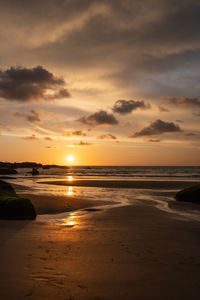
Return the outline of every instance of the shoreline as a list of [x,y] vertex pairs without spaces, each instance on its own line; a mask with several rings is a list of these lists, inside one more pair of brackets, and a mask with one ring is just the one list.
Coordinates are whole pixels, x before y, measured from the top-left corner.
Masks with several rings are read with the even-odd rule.
[[132,181],[130,180],[90,180],[78,179],[75,179],[71,180],[58,180],[42,181],[38,181],[39,184],[62,185],[60,186],[74,186],[93,187],[114,188],[120,188],[141,189],[180,189],[192,186],[200,183],[200,181],[182,181],[156,180],[147,181],[137,180]]

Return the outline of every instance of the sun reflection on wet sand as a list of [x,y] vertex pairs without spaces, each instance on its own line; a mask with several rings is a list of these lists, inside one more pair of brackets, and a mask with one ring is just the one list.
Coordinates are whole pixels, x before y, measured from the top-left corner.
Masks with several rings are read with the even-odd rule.
[[67,195],[70,196],[71,196],[75,193],[73,193],[73,189],[72,186],[69,186],[67,191]]
[[73,176],[68,176],[67,179],[67,181],[73,181],[74,180]]
[[70,214],[69,217],[59,220],[61,221],[60,223],[62,226],[71,227],[77,226],[79,224],[78,219],[78,214],[77,216],[76,212],[74,212]]

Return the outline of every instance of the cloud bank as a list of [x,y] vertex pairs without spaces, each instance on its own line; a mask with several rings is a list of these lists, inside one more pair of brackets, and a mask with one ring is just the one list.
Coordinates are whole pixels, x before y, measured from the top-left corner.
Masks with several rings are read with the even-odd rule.
[[116,101],[112,109],[115,112],[121,114],[126,114],[130,113],[135,110],[138,109],[149,109],[151,106],[149,104],[145,104],[145,102],[144,101],[126,100],[120,100]]
[[32,123],[42,123],[41,116],[39,112],[35,110],[31,110],[29,113],[25,114],[26,113],[22,113],[15,111],[14,110],[13,115],[17,117],[21,117],[28,121]]
[[135,138],[136,137],[146,136],[159,135],[164,133],[168,133],[181,132],[182,130],[180,126],[179,125],[172,122],[166,122],[159,119],[154,121],[150,123],[150,125],[137,132],[134,133],[131,137]]
[[44,101],[66,98],[70,96],[70,94],[67,89],[63,88],[66,84],[64,80],[60,78],[55,77],[52,73],[45,69],[41,66],[36,67],[32,68],[12,67],[4,71],[0,70],[0,98],[10,101],[28,102],[46,100]]
[[119,123],[118,121],[113,114],[111,114],[103,110],[97,112],[87,116],[78,118],[77,120],[87,125],[94,126],[102,125],[105,126],[117,125]]
[[174,97],[171,97],[167,98],[167,102],[170,104],[180,105],[191,106],[200,106],[200,98],[190,98],[183,96],[178,98]]

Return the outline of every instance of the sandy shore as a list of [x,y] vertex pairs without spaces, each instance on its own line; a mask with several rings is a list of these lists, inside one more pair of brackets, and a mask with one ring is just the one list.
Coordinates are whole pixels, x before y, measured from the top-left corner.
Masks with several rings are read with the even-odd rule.
[[47,184],[59,185],[68,186],[82,186],[93,187],[114,188],[128,188],[147,189],[180,189],[188,187],[197,184],[199,184],[199,181],[171,181],[163,180],[157,181],[151,181],[133,180],[135,181],[127,180],[84,180],[80,180],[76,179],[71,181],[67,180],[54,180],[42,182],[38,183]]
[[74,226],[68,226],[66,220],[66,226],[45,222],[40,220],[28,222],[16,222],[0,221],[0,234],[1,238],[0,247],[0,299],[41,299],[94,300],[165,299],[198,299],[200,291],[199,279],[200,275],[200,227],[198,222],[190,222],[186,220],[180,220],[147,204],[117,208],[100,213],[93,213],[81,216],[75,211],[71,216]]
[[93,201],[95,200],[82,199],[75,197],[65,196],[51,195],[37,195],[29,193],[25,194],[24,193],[20,195],[29,199],[30,199],[36,210],[37,214],[56,214],[64,212],[68,212],[90,207],[108,205],[113,203],[114,205],[114,201],[105,201],[99,200]]

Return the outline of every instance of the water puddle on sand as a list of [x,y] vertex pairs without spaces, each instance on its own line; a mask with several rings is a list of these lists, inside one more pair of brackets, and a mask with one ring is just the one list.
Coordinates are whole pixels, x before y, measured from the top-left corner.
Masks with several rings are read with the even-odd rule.
[[179,202],[174,199],[174,195],[175,195],[177,191],[171,190],[156,190],[158,191],[154,190],[151,191],[147,190],[142,193],[143,194],[137,195],[137,200],[142,201],[144,204],[147,200],[149,202],[147,203],[152,203],[155,207],[162,211],[169,213],[175,218],[180,220],[189,221],[196,221],[200,222],[200,208],[199,204],[183,202]]
[[79,225],[78,219],[80,219],[82,215],[101,213],[108,209],[131,205],[145,204],[152,205],[160,210],[171,214],[174,218],[178,218],[187,221],[187,220],[200,221],[200,210],[198,205],[174,201],[173,197],[177,191],[175,190],[159,190],[131,189],[109,188],[86,187],[66,186],[60,186],[45,184],[39,184],[37,179],[27,178],[22,178],[17,180],[9,180],[10,183],[17,183],[21,194],[29,192],[38,196],[41,195],[64,196],[90,200],[108,202],[113,201],[112,205],[110,203],[103,205],[77,210],[73,212],[67,212],[56,214],[52,214],[38,215],[37,220],[44,222],[49,222],[71,228]]

